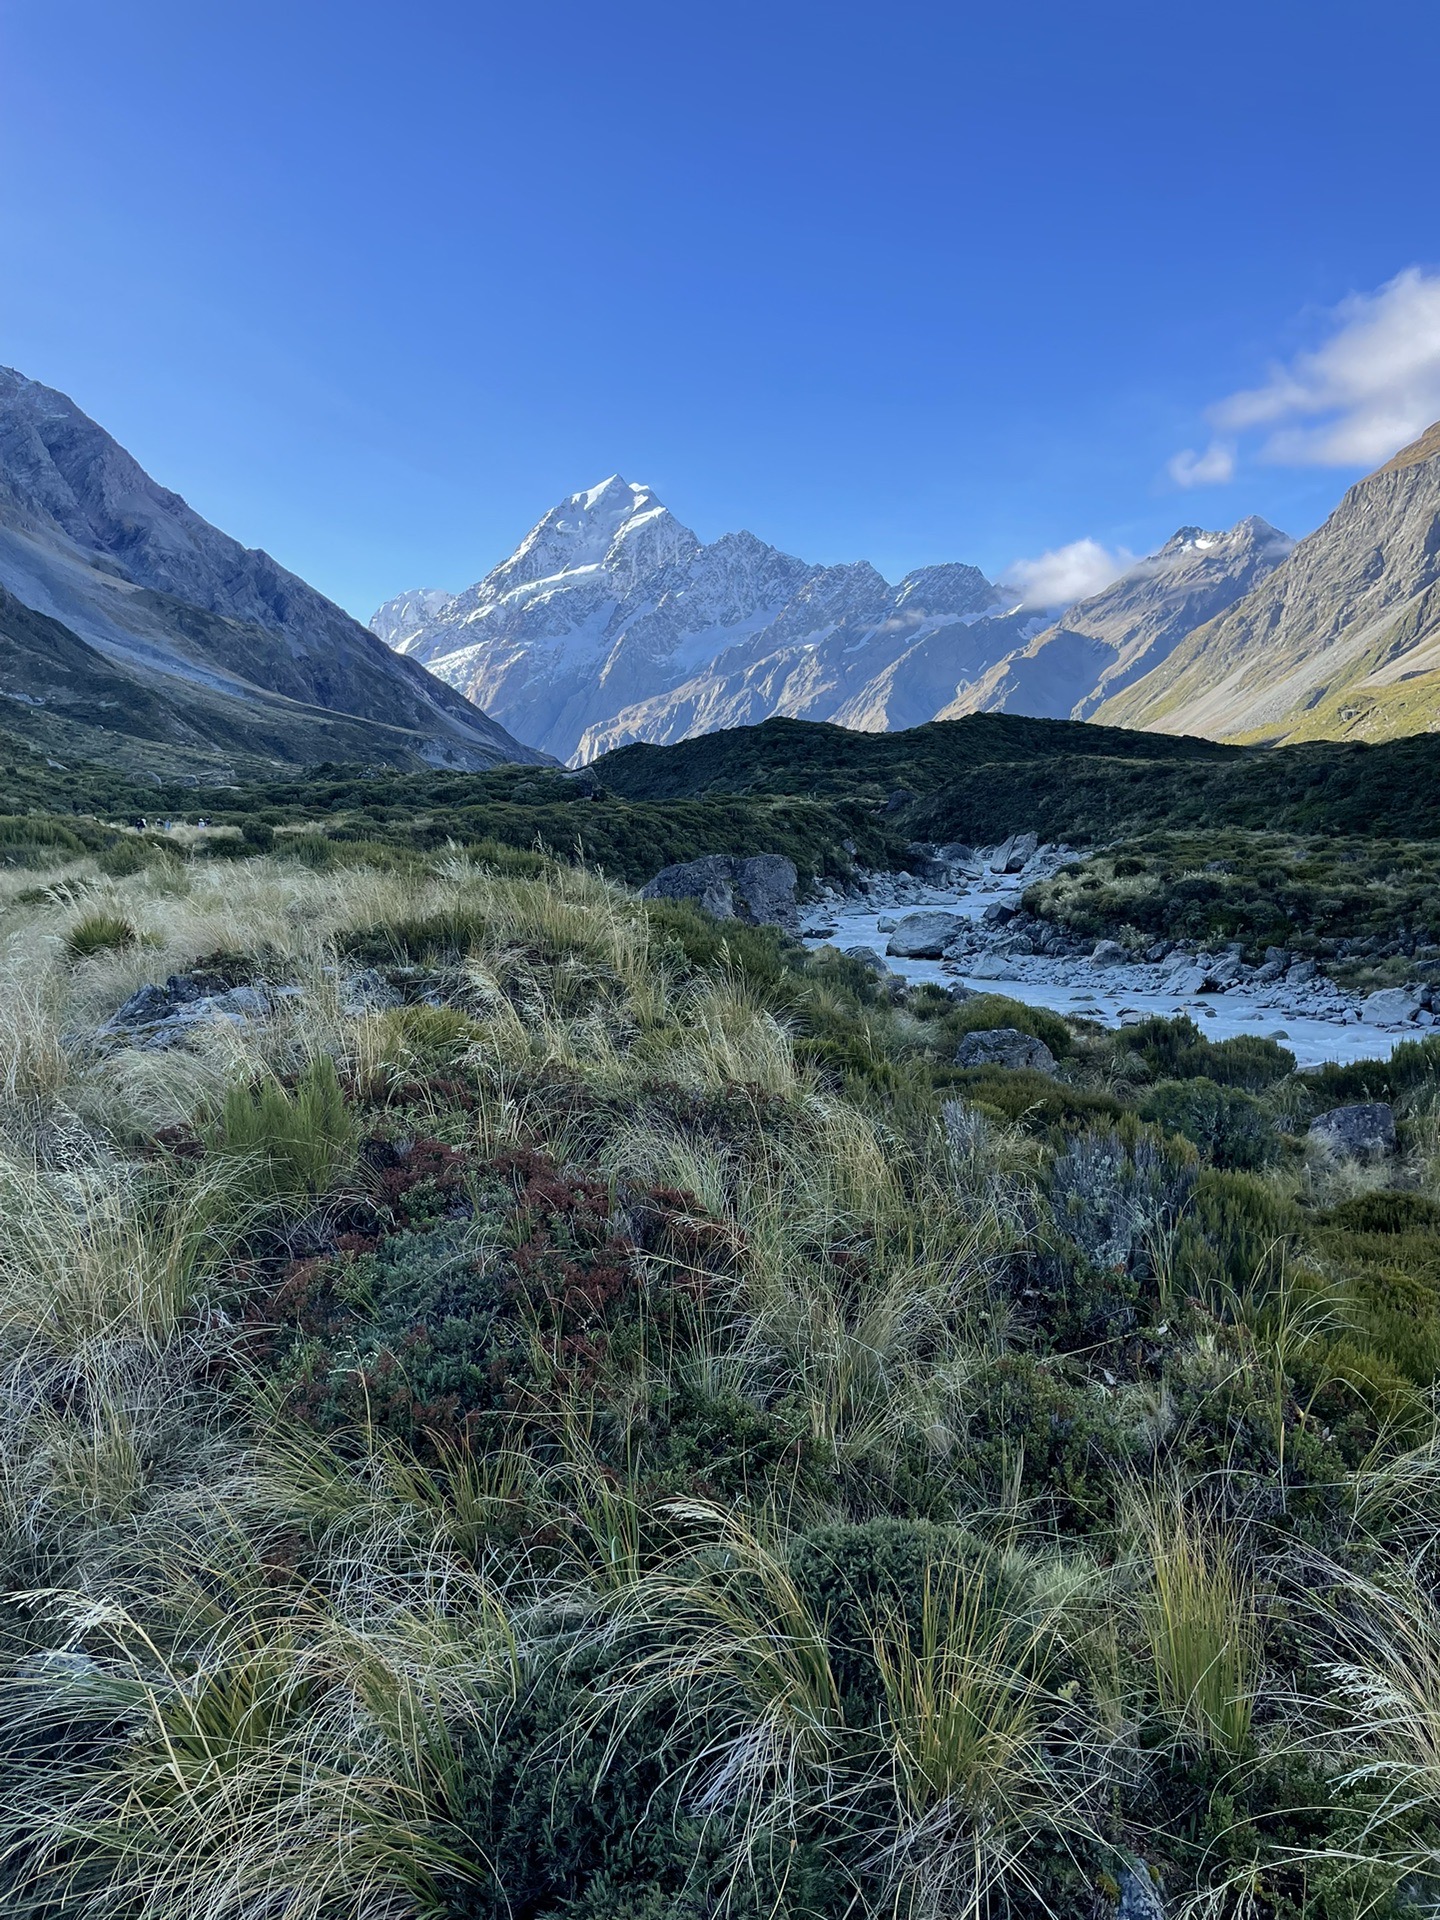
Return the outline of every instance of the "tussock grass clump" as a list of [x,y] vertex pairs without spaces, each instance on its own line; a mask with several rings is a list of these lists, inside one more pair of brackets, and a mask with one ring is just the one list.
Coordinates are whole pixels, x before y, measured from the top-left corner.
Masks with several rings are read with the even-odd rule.
[[1178,1736],[1232,1761],[1242,1758],[1250,1747],[1258,1677],[1259,1630],[1253,1586],[1236,1541],[1220,1522],[1208,1521],[1172,1493],[1158,1492],[1143,1502],[1137,1525],[1151,1585],[1140,1607],[1159,1709]]
[[66,935],[66,950],[72,959],[80,960],[102,952],[123,950],[136,944],[139,937],[133,924],[121,915],[100,910],[87,914],[73,924]]
[[333,1059],[325,1055],[308,1065],[291,1091],[272,1079],[257,1086],[232,1085],[210,1138],[218,1154],[236,1163],[236,1182],[249,1188],[257,1199],[295,1205],[324,1198],[352,1157],[358,1133],[344,1099]]

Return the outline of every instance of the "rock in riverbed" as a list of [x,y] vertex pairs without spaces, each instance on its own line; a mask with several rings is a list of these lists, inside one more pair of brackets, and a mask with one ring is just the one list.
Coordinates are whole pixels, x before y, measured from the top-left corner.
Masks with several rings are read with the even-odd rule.
[[915,959],[938,959],[952,940],[966,928],[966,920],[953,914],[941,912],[921,912],[908,915],[899,921],[889,939],[886,951],[891,956]]
[[1382,1025],[1399,1025],[1413,1022],[1423,1005],[1420,993],[1409,987],[1383,989],[1373,992],[1360,1005],[1360,1017],[1368,1023]]

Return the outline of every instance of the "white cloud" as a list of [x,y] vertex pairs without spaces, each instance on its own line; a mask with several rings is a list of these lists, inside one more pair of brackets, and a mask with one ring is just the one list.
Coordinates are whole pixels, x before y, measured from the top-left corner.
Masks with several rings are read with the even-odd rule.
[[1440,418],[1440,275],[1411,266],[1373,293],[1353,295],[1331,312],[1329,337],[1318,347],[1274,367],[1264,385],[1229,396],[1209,411],[1221,434],[1267,429],[1258,451],[1261,459],[1280,464],[1349,467],[1378,465]]
[[1093,539],[1083,538],[1034,558],[1018,560],[1006,570],[1003,585],[1018,592],[1020,608],[1060,608],[1097,593],[1134,565],[1134,556],[1124,549],[1111,552]]
[[1169,476],[1179,487],[1188,489],[1195,486],[1224,484],[1233,478],[1236,465],[1236,451],[1233,443],[1213,440],[1202,453],[1188,448],[1173,456],[1168,463]]

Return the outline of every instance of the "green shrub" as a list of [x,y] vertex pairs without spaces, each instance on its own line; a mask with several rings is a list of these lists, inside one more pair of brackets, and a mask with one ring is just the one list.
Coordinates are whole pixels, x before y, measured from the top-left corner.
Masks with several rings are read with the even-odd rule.
[[292,1092],[273,1079],[256,1086],[234,1085],[227,1094],[218,1125],[209,1130],[210,1143],[218,1153],[245,1161],[245,1178],[257,1200],[288,1205],[306,1204],[326,1195],[353,1156],[358,1132],[344,1101],[333,1059],[323,1055],[304,1069]]
[[439,965],[460,963],[486,934],[488,924],[484,917],[470,909],[457,908],[433,914],[401,919],[347,933],[340,941],[342,952],[367,964],[395,964]]
[[1031,1132],[1053,1127],[1067,1132],[1098,1119],[1119,1120],[1126,1111],[1121,1101],[1110,1095],[1064,1084],[1047,1074],[1032,1070],[1009,1071],[992,1067],[972,1069],[937,1069],[933,1075],[937,1088],[954,1088],[969,1103],[1010,1124],[1024,1124]]
[[946,1031],[956,1044],[968,1033],[998,1028],[1013,1028],[1042,1041],[1058,1059],[1069,1053],[1073,1045],[1073,1034],[1064,1019],[1047,1009],[1022,1003],[1001,994],[982,993],[961,1003],[946,1018]]
[[273,826],[260,819],[252,818],[243,821],[241,828],[241,839],[247,847],[261,853],[270,852],[275,845],[275,834]]
[[138,835],[127,835],[116,839],[112,845],[102,850],[96,857],[96,865],[102,873],[111,878],[127,878],[150,865],[156,856],[153,848]]
[[768,999],[793,1000],[795,985],[786,961],[803,959],[803,951],[777,928],[752,926],[737,920],[719,921],[687,902],[647,901],[646,910],[662,951],[668,950],[686,973],[731,973]]
[[475,1042],[480,1030],[473,1020],[459,1009],[418,1004],[397,1009],[383,1016],[384,1039],[410,1063],[422,1070],[454,1065]]
[[1203,1077],[1219,1085],[1242,1087],[1251,1092],[1260,1092],[1295,1072],[1295,1056],[1271,1039],[1241,1035],[1218,1043],[1208,1040],[1188,1015],[1171,1018],[1153,1017],[1120,1029],[1116,1036],[1116,1048],[1139,1055],[1156,1079],[1187,1079]]
[[95,911],[86,915],[72,925],[66,936],[66,951],[74,961],[105,951],[125,949],[136,944],[138,935],[132,923],[122,916],[104,911]]
[[1281,1147],[1272,1123],[1258,1101],[1240,1089],[1223,1087],[1204,1077],[1186,1080],[1164,1082],[1147,1092],[1138,1109],[1143,1117],[1192,1141],[1217,1168],[1252,1172],[1275,1162]]
[[81,856],[86,850],[85,843],[78,835],[56,821],[39,816],[19,815],[0,815],[0,866],[31,869],[54,865],[63,858]]
[[1422,1194],[1404,1191],[1382,1190],[1356,1196],[1331,1209],[1323,1218],[1323,1224],[1358,1234],[1404,1234],[1422,1230],[1440,1228],[1440,1205]]

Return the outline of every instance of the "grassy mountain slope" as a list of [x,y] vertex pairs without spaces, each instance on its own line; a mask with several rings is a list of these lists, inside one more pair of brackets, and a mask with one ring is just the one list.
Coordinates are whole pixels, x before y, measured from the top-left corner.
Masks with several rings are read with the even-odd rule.
[[1098,709],[1096,718],[1114,724],[1271,743],[1321,738],[1386,739],[1440,725],[1440,428],[1439,424],[1349,491],[1326,523],[1298,544],[1281,566],[1233,608],[1190,634],[1162,665]]
[[[57,620],[34,611],[0,586],[0,728],[13,756],[27,747],[61,763],[92,763],[101,784],[116,775],[145,782],[198,777],[206,782],[261,775],[277,766],[333,759],[421,767],[436,753],[436,732],[367,719],[340,708],[309,704],[285,694],[284,640],[178,603],[168,609],[174,632],[199,636],[230,655],[234,672],[219,678],[188,678],[108,655]],[[248,684],[237,677],[242,666],[256,676]],[[463,755],[478,758],[478,735]]]
[[[150,478],[128,453],[64,395],[0,367],[0,586],[20,605],[67,628],[73,639],[102,657],[110,733],[128,738],[127,720],[147,708],[141,739],[150,739],[161,707],[171,737],[189,735],[202,753],[220,734],[222,748],[293,762],[362,752],[367,728],[376,728],[376,758],[481,767],[502,760],[541,760],[465,699],[390,649],[346,613],[262,551],[244,548]],[[81,655],[69,648],[66,682],[71,694],[84,679]],[[23,646],[28,629],[10,619],[7,651]],[[134,696],[116,699],[115,672],[138,686]],[[56,664],[53,635],[36,664]]]

